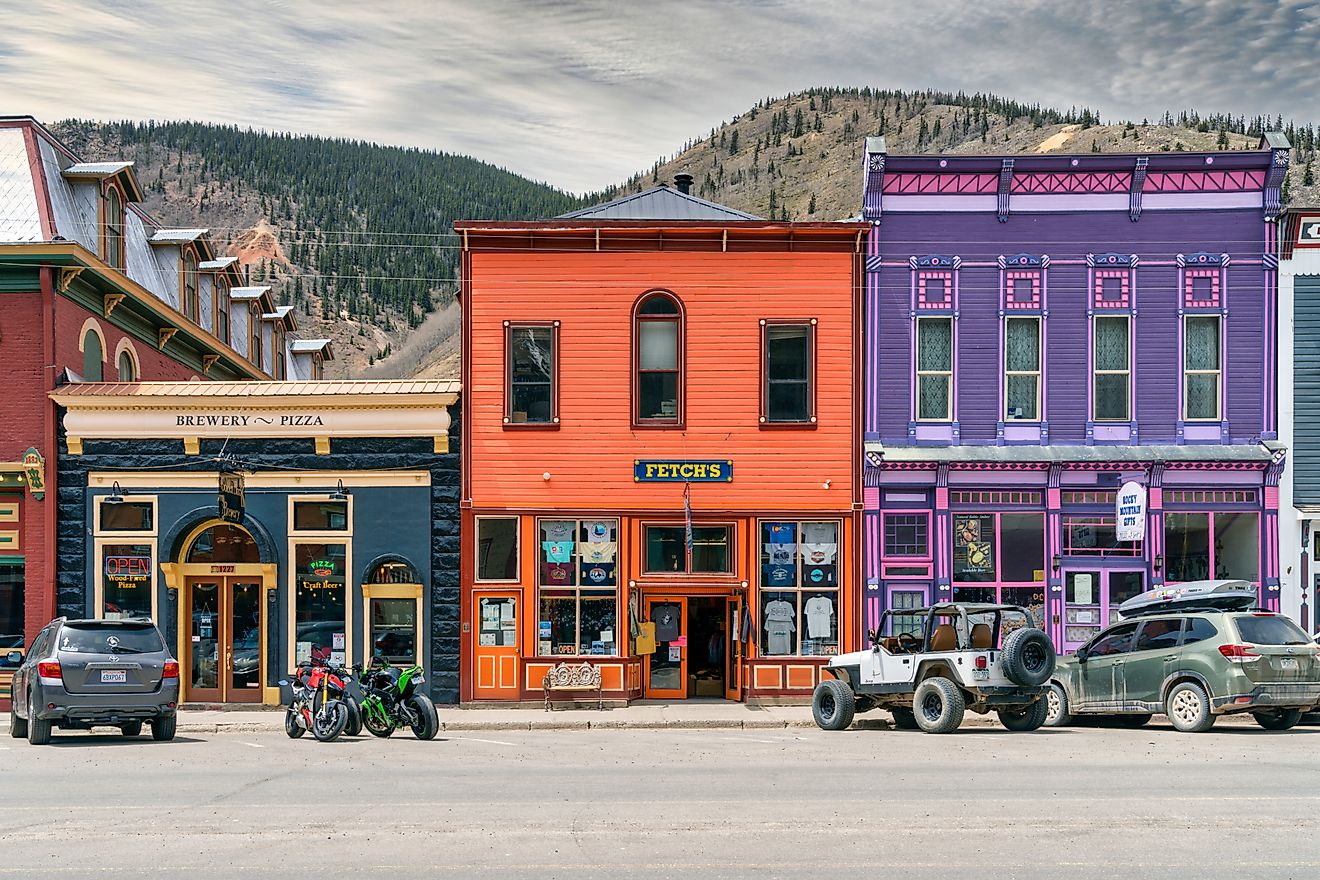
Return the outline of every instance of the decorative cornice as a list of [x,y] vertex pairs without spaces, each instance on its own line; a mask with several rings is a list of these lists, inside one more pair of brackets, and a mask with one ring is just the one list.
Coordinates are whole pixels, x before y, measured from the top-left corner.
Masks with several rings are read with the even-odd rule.
[[1009,215],[1010,197],[1013,177],[1014,159],[1005,157],[1002,161],[1000,172],[997,199],[997,219],[1002,223],[1007,221]]
[[1149,158],[1141,155],[1137,160],[1132,176],[1129,194],[1129,217],[1132,222],[1137,222],[1140,218],[1142,207],[1142,194],[1148,168]]
[[158,349],[163,350],[168,343],[177,333],[179,329],[172,327],[159,328],[158,335]]
[[126,299],[126,294],[120,293],[105,293],[103,300],[103,316],[109,319],[116,307]]
[[1264,218],[1267,222],[1275,220],[1281,211],[1281,188],[1286,177],[1290,162],[1290,151],[1285,148],[1271,149],[1271,165],[1266,179],[1264,191]]
[[1104,253],[1087,253],[1086,260],[1088,267],[1121,267],[1126,268],[1137,267],[1139,260],[1138,255],[1112,252]]
[[1208,267],[1213,266],[1228,267],[1230,259],[1227,253],[1196,252],[1191,254],[1177,254],[1176,258],[1177,264],[1181,269],[1189,266]]
[[1008,255],[1000,255],[997,260],[999,268],[1048,268],[1050,260],[1048,255],[1035,255],[1023,253]]
[[914,256],[910,258],[910,266],[914,269],[958,269],[961,264],[961,257],[935,254],[930,255]]

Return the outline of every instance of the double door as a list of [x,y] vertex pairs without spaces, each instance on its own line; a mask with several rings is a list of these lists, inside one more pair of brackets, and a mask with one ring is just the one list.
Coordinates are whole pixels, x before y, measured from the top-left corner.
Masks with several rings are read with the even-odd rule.
[[218,702],[261,703],[263,694],[264,668],[264,648],[262,636],[262,585],[259,579],[210,577],[206,578],[188,578],[185,583],[185,667],[187,678],[186,700],[192,702]]
[[1125,601],[1139,595],[1146,590],[1146,574],[1144,570],[1103,568],[1099,569],[1065,571],[1064,577],[1064,599],[1062,611],[1062,649],[1071,652],[1100,633],[1105,628],[1119,619],[1118,608]]
[[[644,696],[649,699],[685,699],[692,695],[719,696],[729,700],[740,700],[743,645],[741,637],[742,615],[742,599],[733,595],[704,599],[690,596],[648,597],[645,601],[645,619],[655,624],[655,649],[644,657]],[[691,615],[698,602],[707,607],[713,603],[722,619],[716,631],[696,644],[693,638],[694,622]],[[689,673],[700,665],[709,671],[712,663],[717,664],[723,675],[719,693],[690,693]]]

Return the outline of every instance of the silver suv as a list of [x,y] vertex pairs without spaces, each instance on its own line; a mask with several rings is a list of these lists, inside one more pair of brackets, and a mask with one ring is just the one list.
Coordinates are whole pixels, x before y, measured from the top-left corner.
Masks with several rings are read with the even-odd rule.
[[43,628],[13,676],[10,734],[36,745],[49,743],[52,728],[83,730],[96,726],[116,726],[126,736],[140,735],[144,721],[150,724],[154,740],[170,740],[175,736],[180,667],[168,650],[158,629],[150,620],[70,620],[60,617]]

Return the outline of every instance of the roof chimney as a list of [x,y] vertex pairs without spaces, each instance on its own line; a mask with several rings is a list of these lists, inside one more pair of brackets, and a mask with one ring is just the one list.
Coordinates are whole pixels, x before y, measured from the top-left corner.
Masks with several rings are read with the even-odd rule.
[[685,173],[677,173],[674,178],[675,185],[681,194],[690,194],[690,189],[694,178],[691,174]]

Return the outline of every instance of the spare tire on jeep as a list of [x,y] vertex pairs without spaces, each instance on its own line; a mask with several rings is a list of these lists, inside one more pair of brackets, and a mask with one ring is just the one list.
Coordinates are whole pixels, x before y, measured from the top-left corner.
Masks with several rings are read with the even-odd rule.
[[1043,630],[1035,628],[1021,628],[1010,633],[1004,641],[1001,660],[1004,673],[1015,684],[1026,687],[1040,686],[1047,683],[1054,671],[1056,663],[1056,653],[1051,640]]

